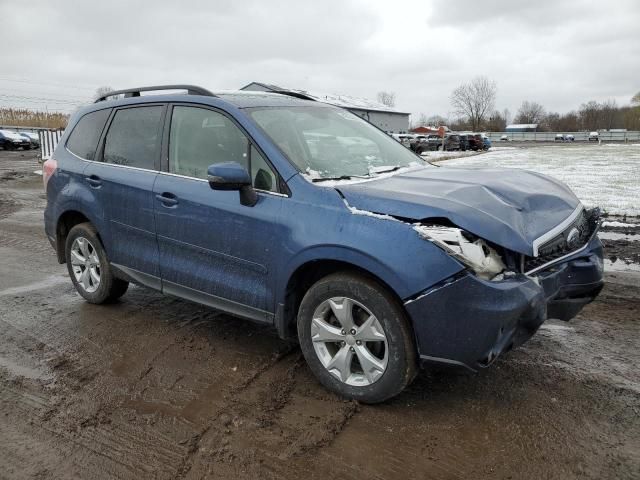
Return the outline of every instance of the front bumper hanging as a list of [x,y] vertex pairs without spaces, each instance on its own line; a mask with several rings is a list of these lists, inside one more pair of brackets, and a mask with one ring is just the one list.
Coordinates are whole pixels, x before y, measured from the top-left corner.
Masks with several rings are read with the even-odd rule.
[[404,303],[413,324],[421,361],[460,365],[474,370],[488,366],[502,353],[520,345],[530,338],[547,318],[569,320],[577,315],[581,309],[595,298],[603,287],[603,257],[602,244],[595,234],[585,249],[533,276],[515,274],[500,281],[486,281],[466,272],[439,285]]

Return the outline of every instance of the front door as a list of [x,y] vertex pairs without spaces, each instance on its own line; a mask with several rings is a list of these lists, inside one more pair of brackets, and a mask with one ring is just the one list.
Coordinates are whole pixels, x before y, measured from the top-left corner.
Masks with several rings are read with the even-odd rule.
[[[274,298],[272,286],[276,267],[276,238],[281,229],[279,225],[281,202],[286,199],[277,192],[276,173],[239,127],[226,114],[207,108],[177,105],[170,108],[170,126],[167,149],[168,171],[160,174],[154,185],[156,223],[163,291],[185,297],[247,317],[267,321],[273,320]],[[207,180],[207,169],[210,164],[236,161],[249,170],[258,192],[259,200],[253,207],[241,205],[238,191],[216,191],[211,189]]]

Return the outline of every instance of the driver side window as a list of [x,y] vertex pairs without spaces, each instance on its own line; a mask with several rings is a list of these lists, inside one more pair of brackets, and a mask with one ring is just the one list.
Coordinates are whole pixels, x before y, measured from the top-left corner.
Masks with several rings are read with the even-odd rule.
[[213,164],[234,161],[249,170],[248,152],[249,144],[248,139],[232,121],[224,115],[214,111],[197,107],[175,106],[172,113],[169,143],[169,172],[177,174],[206,180],[208,167]]

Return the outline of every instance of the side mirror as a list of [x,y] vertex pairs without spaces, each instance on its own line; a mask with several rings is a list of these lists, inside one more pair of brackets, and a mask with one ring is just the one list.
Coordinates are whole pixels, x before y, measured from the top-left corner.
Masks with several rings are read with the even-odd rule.
[[238,190],[240,193],[240,200],[242,205],[249,206],[254,206],[257,202],[257,195],[252,185],[250,176],[246,169],[236,162],[226,162],[210,165],[207,170],[209,184],[212,190]]

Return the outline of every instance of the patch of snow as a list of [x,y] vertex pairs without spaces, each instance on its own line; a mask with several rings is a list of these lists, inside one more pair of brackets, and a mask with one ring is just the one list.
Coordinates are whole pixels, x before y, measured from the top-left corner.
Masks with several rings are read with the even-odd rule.
[[41,170],[35,170],[33,173],[37,175],[43,176],[41,175],[43,175],[43,171]]
[[622,223],[624,222],[614,221],[605,221],[601,223],[603,227],[622,227],[633,228],[638,226],[638,224]]
[[587,207],[599,206],[605,211],[612,214],[640,215],[640,149],[631,145],[618,144],[616,148],[600,148],[596,145],[556,146],[543,146],[531,148],[519,148],[515,150],[493,149],[483,155],[447,160],[447,165],[499,167],[526,169],[554,177],[568,185]]
[[636,241],[640,242],[640,235],[632,235],[616,232],[600,231],[597,236],[602,240],[619,240],[632,241]]
[[350,212],[355,215],[360,215],[367,216],[384,220],[399,221],[399,220],[391,216],[383,214],[379,214],[372,212],[364,210],[359,209],[355,207],[349,205],[347,201],[343,197],[343,201]]
[[640,272],[640,265],[636,263],[628,263],[623,260],[619,259],[615,261],[610,260],[605,258],[603,262],[605,271],[612,272]]
[[[404,173],[430,167],[428,163],[422,164],[414,162],[410,165],[391,172],[381,173],[367,178],[353,177],[351,179],[329,180],[314,183],[315,185],[325,187],[336,187],[334,186],[353,184],[367,182],[387,178]],[[312,183],[314,179],[319,179],[323,178],[320,172],[308,168],[306,173],[302,173],[302,176]]]
[[481,154],[482,152],[477,152],[469,150],[465,151],[443,151],[429,151],[422,154],[421,156],[435,161],[445,159],[449,159],[467,157]]

